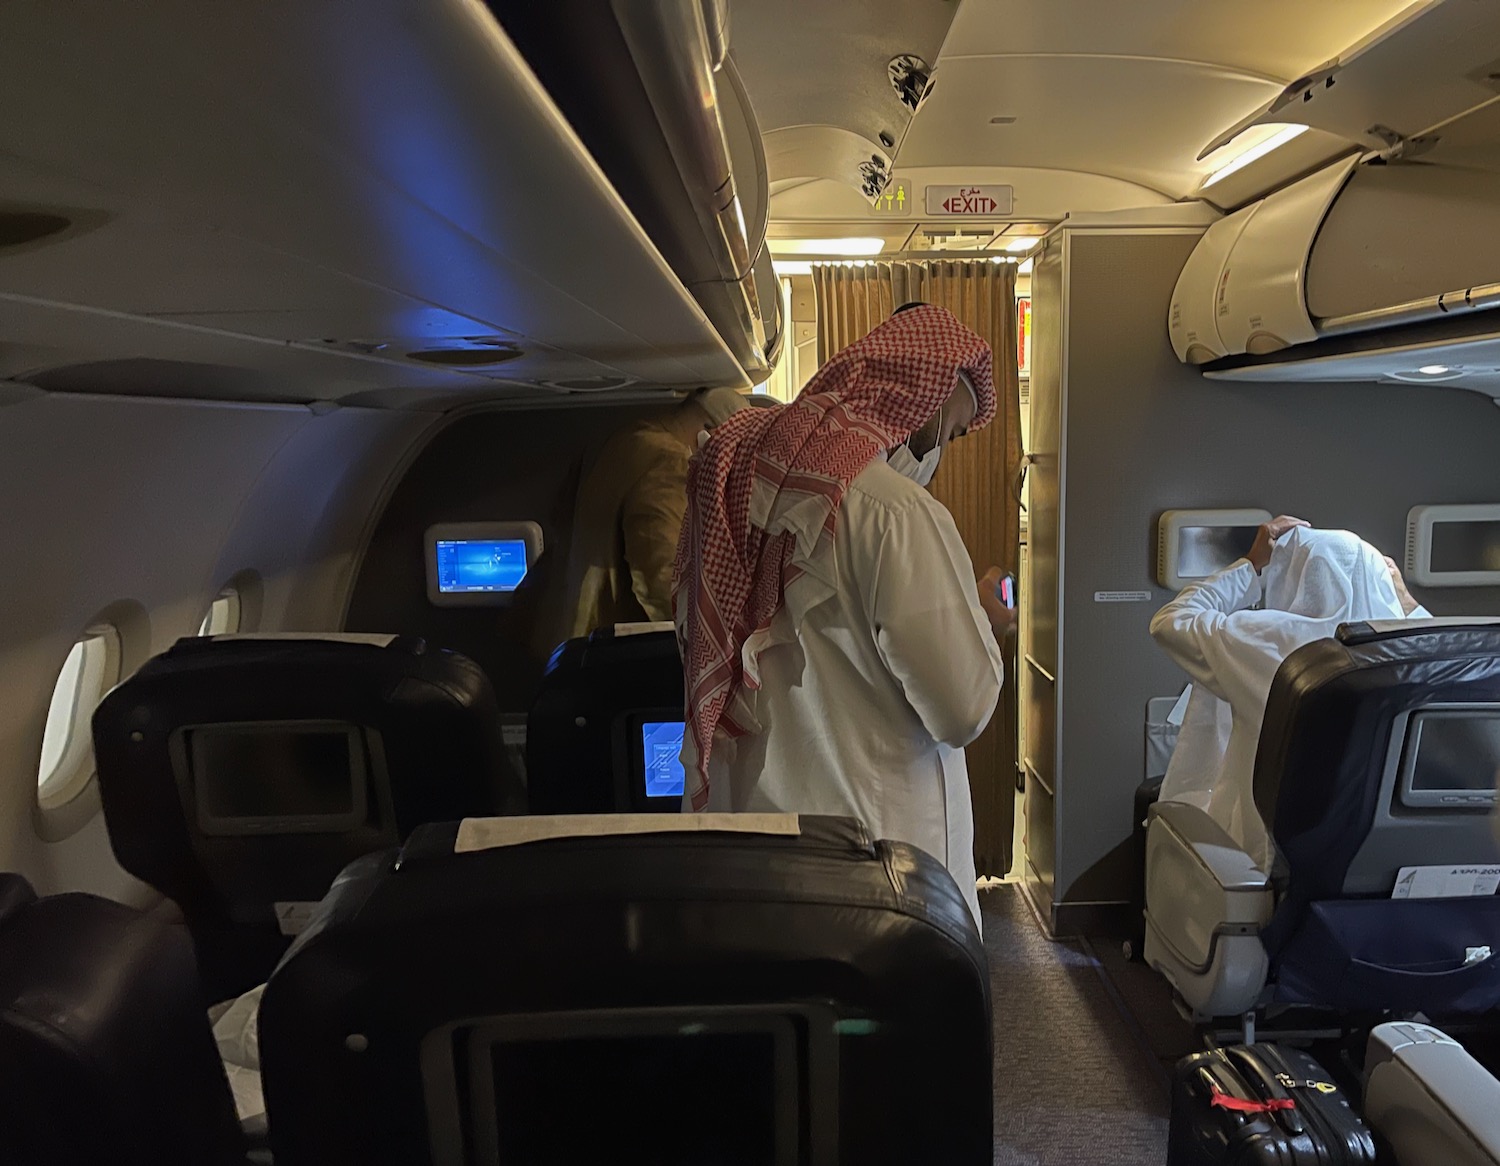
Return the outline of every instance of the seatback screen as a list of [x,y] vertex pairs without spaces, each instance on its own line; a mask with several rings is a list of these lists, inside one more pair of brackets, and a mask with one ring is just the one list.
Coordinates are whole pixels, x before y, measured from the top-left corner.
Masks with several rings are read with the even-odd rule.
[[207,725],[190,728],[186,734],[187,755],[200,830],[206,834],[244,834],[264,832],[343,832],[360,826],[366,819],[364,747],[361,731],[355,726],[322,722]]
[[487,540],[437,540],[435,546],[438,590],[444,594],[510,592],[517,589],[526,576],[528,568],[526,541],[519,539],[491,539]]
[[1416,712],[1409,723],[1404,753],[1401,794],[1402,804],[1419,807],[1486,808],[1496,801],[1496,783],[1500,773],[1500,707],[1459,708]]
[[[663,1166],[761,1166],[776,1162],[776,1048],[770,1033],[709,1033],[695,1036],[657,1035],[504,1043],[491,1046],[499,1163],[621,1162],[621,1149],[634,1147],[644,1160]],[[587,1090],[587,1117],[579,1117],[580,1082],[599,1083]]]
[[[795,1013],[757,1006],[629,1011],[593,1010],[495,1017],[448,1036],[445,1051],[458,1054],[452,1075],[439,1068],[440,1044],[432,1043],[426,1073],[436,1089],[455,1089],[474,1166],[507,1166],[511,1164],[647,1162],[659,1166],[787,1166],[805,1160],[798,1151],[811,1079],[824,1054],[810,1048],[802,1020]],[[825,1080],[837,1094],[836,1075]]]
[[680,721],[648,721],[641,724],[640,757],[647,797],[682,797],[685,789],[685,771],[680,758],[684,736],[684,723]]

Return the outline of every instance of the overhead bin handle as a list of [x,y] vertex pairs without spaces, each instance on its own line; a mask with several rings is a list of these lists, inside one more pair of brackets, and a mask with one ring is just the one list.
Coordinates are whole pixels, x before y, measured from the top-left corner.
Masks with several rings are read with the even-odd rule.
[[768,369],[766,326],[752,271],[760,246],[751,246],[730,160],[731,154],[720,114],[714,71],[727,52],[727,7],[712,0],[613,0],[611,6],[707,240],[721,281],[734,286],[735,314],[751,342],[750,362]]

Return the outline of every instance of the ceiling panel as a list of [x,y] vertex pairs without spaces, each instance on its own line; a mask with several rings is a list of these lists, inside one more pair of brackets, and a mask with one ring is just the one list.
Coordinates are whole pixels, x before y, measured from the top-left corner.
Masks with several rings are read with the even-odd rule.
[[1343,0],[1315,4],[1304,0],[1099,0],[964,0],[943,55],[943,61],[974,55],[1011,54],[1093,54],[1171,58],[1216,64],[1287,82],[1335,56],[1412,5],[1412,0]]
[[[1201,147],[1227,125],[1265,104],[1282,85],[1213,66],[1125,57],[1030,57],[944,59],[937,86],[914,122],[900,156],[898,168],[970,165],[1045,168],[1096,173],[1131,181],[1175,197],[1188,196],[1212,166],[1194,161]],[[1016,117],[1014,124],[991,124],[995,116]]]
[[[964,0],[938,63],[933,93],[916,118],[896,162],[896,169],[959,164],[1050,168],[1107,175],[1141,184],[1172,198],[1191,197],[1207,174],[1229,155],[1221,154],[1209,164],[1196,161],[1205,146],[1278,99],[1292,82],[1339,56],[1387,37],[1399,58],[1433,9],[1442,4],[1454,9],[1447,23],[1472,25],[1500,17],[1500,5],[1490,0],[1347,0],[1317,5],[1298,0],[983,0]],[[1387,95],[1415,122],[1433,99],[1414,90]],[[1337,155],[1348,136],[1342,126],[1336,139],[1318,141],[1317,158],[1298,150],[1297,165],[1310,165]],[[1275,183],[1281,172],[1274,161],[1235,183],[1235,202],[1254,177]],[[1467,53],[1500,51],[1496,37],[1471,35]],[[991,119],[1014,117],[1014,125],[992,124]]]
[[887,64],[894,56],[913,53],[933,65],[958,7],[952,0],[840,0],[836,3],[801,0],[736,0],[731,7],[730,45],[763,133],[790,126],[831,125],[850,130],[873,142],[883,131],[898,139],[910,116],[887,79]]

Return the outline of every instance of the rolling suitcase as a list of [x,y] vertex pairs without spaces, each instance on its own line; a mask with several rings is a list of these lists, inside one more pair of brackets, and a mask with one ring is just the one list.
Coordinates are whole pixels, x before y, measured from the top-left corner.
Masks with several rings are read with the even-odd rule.
[[1357,1166],[1377,1161],[1372,1134],[1324,1069],[1305,1052],[1271,1043],[1199,1052],[1179,1062],[1174,1072],[1167,1166],[1247,1166],[1265,1164],[1279,1166]]

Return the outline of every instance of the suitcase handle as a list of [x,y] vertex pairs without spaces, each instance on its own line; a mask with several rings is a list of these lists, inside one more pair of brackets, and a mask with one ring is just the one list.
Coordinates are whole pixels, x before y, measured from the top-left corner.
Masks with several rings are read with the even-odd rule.
[[1257,1057],[1248,1054],[1248,1050],[1233,1048],[1225,1051],[1248,1082],[1253,1082],[1261,1087],[1262,1098],[1268,1105],[1276,1103],[1266,1111],[1282,1114],[1279,1121],[1290,1134],[1300,1135],[1306,1132],[1301,1118],[1297,1112],[1296,1101],[1284,1087],[1278,1077],[1267,1069]]

